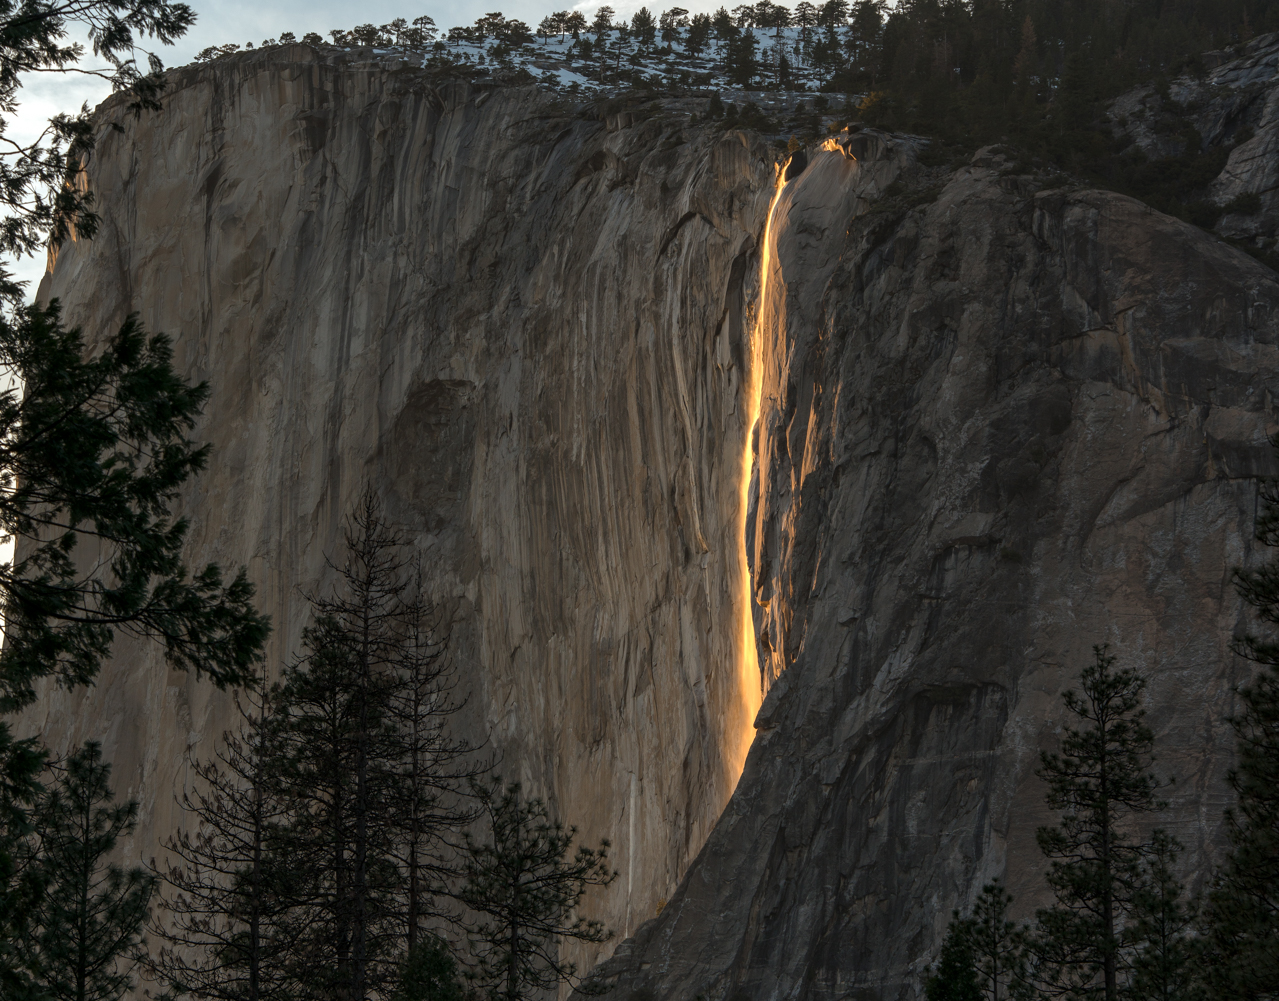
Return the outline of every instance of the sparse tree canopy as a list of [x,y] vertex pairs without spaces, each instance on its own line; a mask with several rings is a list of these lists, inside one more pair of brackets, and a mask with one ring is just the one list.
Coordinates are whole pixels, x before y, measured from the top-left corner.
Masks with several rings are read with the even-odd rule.
[[1203,954],[1196,932],[1196,906],[1184,899],[1184,885],[1174,876],[1174,867],[1182,848],[1176,840],[1157,828],[1152,834],[1145,855],[1142,878],[1133,897],[1130,923],[1124,928],[1124,945],[1132,951],[1126,997],[1153,1001],[1203,1001]]
[[288,826],[290,800],[278,779],[269,700],[260,693],[237,693],[238,728],[223,735],[222,746],[212,759],[191,761],[192,784],[181,794],[180,805],[192,823],[164,843],[165,862],[157,869],[161,889],[152,932],[163,944],[145,961],[149,972],[174,997],[195,997],[211,1001],[291,1001],[295,994],[293,943],[299,938],[301,917],[296,912],[296,872],[285,855],[282,835]]
[[559,946],[564,939],[603,943],[613,935],[600,922],[576,916],[577,907],[588,886],[609,884],[617,875],[607,867],[608,841],[595,850],[580,845],[572,857],[567,857],[577,831],[552,821],[542,800],[522,798],[518,784],[503,787],[499,779],[475,784],[475,793],[483,805],[489,833],[487,840],[466,836],[465,884],[459,895],[467,908],[479,917],[467,928],[474,964],[469,976],[491,1001],[523,1001],[565,983],[577,984],[577,967],[561,958]]
[[680,40],[680,30],[688,26],[687,9],[675,7],[661,13],[659,20],[659,26],[662,40],[669,44]]
[[595,18],[591,24],[590,29],[598,39],[608,34],[613,28],[614,8],[602,4],[596,11]]
[[[114,89],[133,89],[132,109],[157,108],[163,67],[156,53],[146,52],[147,69],[137,66],[138,44],[148,37],[169,45],[195,22],[195,14],[187,4],[153,0],[6,0],[0,4],[0,104],[8,113],[17,106],[24,75],[44,73],[91,73],[109,81]],[[48,238],[58,245],[74,230],[91,237],[97,222],[90,195],[72,181],[94,141],[87,106],[77,114],[57,114],[42,135],[26,146],[5,139],[0,150],[0,204],[5,208],[0,226],[0,255],[39,254]],[[87,30],[93,54],[108,63],[105,69],[83,68],[84,46],[68,42],[69,32]],[[0,291],[10,302],[20,301],[22,291],[7,286]],[[6,125],[0,121],[0,138],[5,137]]]
[[1018,926],[1006,917],[1012,898],[997,880],[984,886],[969,916],[963,917],[956,911],[949,926],[937,965],[925,984],[928,1001],[1015,1001],[1031,997],[1028,975],[1030,928]]

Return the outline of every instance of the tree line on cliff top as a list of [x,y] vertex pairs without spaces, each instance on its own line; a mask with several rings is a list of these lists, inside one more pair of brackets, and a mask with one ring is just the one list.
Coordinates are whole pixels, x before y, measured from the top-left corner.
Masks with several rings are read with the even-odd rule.
[[[261,44],[304,43],[421,52],[443,58],[460,43],[517,47],[571,35],[579,57],[607,64],[634,53],[651,53],[659,46],[666,57],[713,58],[733,82],[745,87],[805,89],[805,84],[779,77],[783,62],[817,69],[813,87],[874,98],[888,114],[945,127],[955,110],[1010,120],[1023,114],[1023,105],[1048,101],[1062,82],[1072,59],[1084,61],[1098,93],[1115,93],[1140,81],[1194,69],[1200,52],[1231,45],[1279,27],[1279,4],[1271,0],[904,0],[891,5],[883,0],[804,0],[793,6],[763,0],[696,14],[680,6],[661,11],[642,7],[629,18],[619,17],[611,6],[548,13],[535,28],[492,11],[471,24],[441,30],[430,16],[331,30],[327,39],[317,33],[284,33]],[[240,48],[233,44],[206,48],[197,59],[211,59]],[[769,50],[767,59],[757,58],[761,45]]]
[[[6,642],[0,650],[0,712],[28,707],[44,682],[89,686],[120,633],[159,643],[168,664],[235,691],[241,718],[212,758],[191,760],[196,782],[180,800],[191,821],[149,866],[118,866],[112,853],[136,827],[137,802],[116,802],[100,746],[92,741],[57,760],[34,738],[19,739],[0,721],[0,993],[7,999],[113,1001],[128,989],[137,962],[172,996],[261,999],[389,997],[457,1001],[473,993],[507,1001],[539,996],[577,975],[558,950],[563,939],[601,942],[609,932],[576,912],[585,889],[611,881],[605,849],[573,848],[574,834],[551,819],[544,804],[495,779],[481,749],[454,735],[451,722],[462,707],[447,652],[447,618],[426,600],[412,549],[386,522],[372,493],[350,514],[343,551],[331,555],[332,588],[310,597],[313,615],[297,654],[268,685],[263,651],[269,628],[243,570],[228,578],[217,564],[191,569],[182,558],[188,524],[172,512],[180,490],[202,471],[210,453],[191,434],[209,390],[176,375],[170,342],[128,319],[116,333],[96,332],[94,350],[64,325],[57,304],[24,305],[22,289],[5,278],[0,361],[19,382],[0,395],[0,524],[19,549],[0,571]],[[994,883],[952,921],[926,989],[931,1000],[1034,996],[1080,998],[1274,998],[1279,984],[1279,643],[1246,636],[1235,651],[1259,666],[1242,696],[1227,859],[1199,899],[1187,899],[1176,876],[1177,842],[1140,821],[1162,807],[1141,700],[1146,680],[1099,649],[1065,704],[1077,721],[1039,768],[1060,823],[1039,830],[1054,901],[1030,928],[1008,920],[1009,895]],[[123,114],[156,110],[163,88],[158,58],[137,66],[140,37],[172,41],[194,18],[186,5],[155,0],[67,0],[61,4],[0,2],[0,99],[13,108],[24,71],[68,71],[83,53],[63,43],[69,22],[84,24],[113,84],[133,94]],[[9,211],[0,235],[7,256],[94,231],[93,201],[74,181],[93,138],[85,117],[63,116],[33,145],[0,150],[0,188]],[[1279,627],[1279,562],[1237,575],[1237,588],[1264,624]],[[1262,490],[1258,540],[1279,546],[1279,487]],[[693,25],[656,19],[668,45]],[[148,920],[158,948],[142,948]],[[1265,6],[1239,5],[1243,19]]]
[[[1158,209],[1209,229],[1225,211],[1255,212],[1253,202],[1219,206],[1207,196],[1208,183],[1220,173],[1232,149],[1252,136],[1243,128],[1209,147],[1168,96],[1169,82],[1183,74],[1203,75],[1205,50],[1226,48],[1279,28],[1278,0],[902,0],[891,7],[882,0],[828,0],[791,6],[763,0],[709,12],[642,7],[628,19],[601,5],[589,16],[573,9],[549,13],[535,28],[497,12],[445,31],[427,16],[332,30],[327,40],[315,33],[264,40],[264,45],[288,42],[419,52],[428,67],[464,75],[503,71],[508,77],[586,96],[578,82],[566,84],[548,68],[537,79],[514,60],[517,54],[544,67],[551,57],[605,91],[706,95],[708,119],[724,114],[718,88],[821,92],[783,121],[752,106],[741,116],[730,106],[731,124],[773,135],[783,147],[789,134],[811,142],[850,120],[936,139],[926,157],[946,163],[991,143],[1009,144],[1032,161],[1141,199]],[[1167,107],[1154,126],[1180,147],[1174,154],[1152,160],[1108,120],[1107,102],[1138,84],[1153,86]],[[239,49],[231,44],[208,48],[196,58],[212,59]],[[547,41],[568,38],[572,44],[546,52]]]

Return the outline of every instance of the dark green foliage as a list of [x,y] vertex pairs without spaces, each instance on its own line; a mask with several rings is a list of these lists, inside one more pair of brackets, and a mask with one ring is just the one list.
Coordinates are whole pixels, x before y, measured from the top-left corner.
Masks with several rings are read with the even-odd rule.
[[587,886],[609,884],[617,875],[607,867],[607,840],[597,850],[579,846],[571,859],[567,857],[577,831],[550,820],[546,805],[538,799],[523,800],[518,785],[502,786],[499,779],[473,786],[482,805],[490,834],[486,842],[466,834],[465,878],[459,899],[479,917],[467,927],[475,965],[467,975],[491,1001],[522,1001],[565,983],[577,984],[577,967],[559,957],[559,942],[565,938],[591,942],[606,942],[613,934],[599,922],[574,915]]
[[[1232,848],[1209,896],[1206,918],[1211,956],[1209,971],[1212,997],[1224,999],[1259,999],[1279,996],[1279,643],[1270,636],[1247,635],[1235,644],[1236,652],[1259,665],[1260,671],[1240,693],[1244,709],[1233,721],[1237,737],[1237,763],[1228,780],[1238,799],[1227,815]],[[1270,626],[1279,625],[1279,561],[1271,560],[1260,568],[1236,573],[1236,587],[1260,620]],[[1279,546],[1279,484],[1268,482],[1261,488],[1255,538],[1266,547]]]
[[[14,310],[0,321],[0,362],[10,388],[0,394],[0,531],[16,541],[15,562],[0,568],[0,608],[5,620],[5,642],[0,655],[0,712],[12,712],[33,700],[35,680],[55,674],[68,685],[91,683],[118,630],[160,640],[171,666],[206,674],[221,685],[249,677],[267,632],[267,621],[251,608],[252,589],[242,573],[228,585],[213,564],[192,577],[180,560],[187,524],[168,515],[179,489],[208,459],[187,436],[208,391],[184,384],[173,372],[167,338],[145,336],[132,317],[114,338],[99,337],[89,359],[79,331],[64,329],[57,304],[22,307],[25,291],[0,266],[0,299]],[[108,767],[89,748],[72,758],[58,788],[45,796],[37,779],[46,757],[36,741],[14,741],[0,722],[0,996],[16,1001],[36,989],[22,963],[44,963],[44,977],[62,977],[53,993],[64,992],[67,949],[78,948],[86,964],[111,944],[100,938],[86,945],[52,930],[74,886],[51,859],[70,850],[76,832],[67,803],[105,794]],[[162,66],[152,53],[145,72],[134,63],[135,43],[148,36],[168,45],[195,21],[189,6],[164,0],[77,0],[71,3],[0,1],[0,104],[8,117],[17,109],[20,84],[31,73],[89,73],[132,91],[131,112],[158,108]],[[96,227],[91,194],[76,178],[92,147],[94,124],[86,107],[76,116],[58,115],[42,137],[29,145],[7,142],[0,156],[1,254],[37,253],[72,234],[89,239]],[[132,933],[127,927],[150,888],[141,874],[109,868],[81,878],[97,879],[94,902],[108,908],[80,931],[114,927],[126,952]],[[101,830],[82,828],[85,858],[133,824],[131,807],[101,808],[84,815]],[[75,974],[90,996],[109,995],[119,982],[111,959]],[[86,33],[105,70],[81,68],[84,45],[69,41],[69,32]]]
[[1192,1001],[1202,997],[1201,956],[1194,934],[1195,909],[1183,900],[1183,885],[1174,877],[1173,866],[1182,849],[1178,842],[1164,831],[1155,830],[1147,850],[1142,879],[1133,897],[1130,922],[1124,929],[1125,946],[1132,950],[1131,969],[1126,997],[1154,1001]]
[[30,862],[28,838],[33,833],[30,812],[44,790],[38,779],[46,767],[47,754],[34,739],[15,740],[5,724],[0,723],[0,997],[12,1001],[24,1001],[35,996],[35,988],[16,946],[26,935],[33,908],[33,897],[38,891],[39,885]]
[[1238,765],[1229,778],[1238,800],[1229,813],[1231,850],[1210,897],[1209,916],[1214,952],[1218,958],[1211,970],[1216,997],[1246,999],[1274,998],[1279,992],[1279,672],[1269,665],[1242,693],[1245,708],[1236,723],[1238,738]]
[[395,832],[389,812],[378,806],[394,800],[397,737],[391,716],[391,703],[406,615],[399,540],[387,533],[369,492],[346,530],[346,553],[341,565],[329,563],[338,580],[329,598],[311,597],[316,621],[303,632],[303,653],[273,690],[275,752],[280,782],[294,800],[284,846],[297,880],[299,903],[306,912],[296,954],[306,960],[296,971],[306,991],[325,995],[339,993],[352,1001],[359,1001],[393,984],[396,974],[394,955],[397,903],[402,877],[393,854]]
[[968,933],[982,997],[993,1001],[1025,997],[1028,992],[1026,980],[1028,951],[1028,929],[1018,926],[1006,916],[1012,899],[999,880],[985,885],[974,906],[968,925]]
[[399,643],[386,712],[394,734],[387,763],[391,796],[385,801],[392,838],[392,855],[401,870],[401,908],[406,948],[413,953],[426,919],[442,916],[433,901],[456,876],[456,861],[449,837],[474,820],[478,812],[463,793],[470,782],[491,768],[491,761],[481,758],[470,741],[452,736],[449,726],[451,718],[466,706],[455,694],[455,669],[447,654],[439,623],[440,612],[424,601],[421,567],[416,563],[401,602],[401,613],[396,627]]
[[[844,47],[818,42],[813,53],[816,64],[831,75],[829,87],[867,96],[861,110],[865,121],[886,128],[939,138],[969,151],[994,143],[1009,143],[1031,162],[1074,174],[1089,183],[1138,197],[1154,207],[1201,226],[1212,226],[1222,211],[1207,200],[1207,183],[1220,172],[1233,146],[1227,143],[1208,150],[1184,122],[1183,110],[1167,99],[1167,79],[1194,68],[1194,57],[1206,49],[1225,47],[1279,26],[1279,4],[1271,0],[1138,0],[1118,10],[1102,0],[1026,0],[1014,4],[930,2],[897,3],[877,27],[877,13],[867,4],[864,28],[857,28],[860,3]],[[1180,140],[1181,152],[1151,162],[1103,121],[1105,102],[1139,83],[1154,83],[1162,93],[1159,122]]]
[[440,614],[422,598],[421,566],[404,558],[404,540],[386,525],[373,492],[367,490],[348,525],[342,562],[328,564],[337,579],[328,597],[310,599],[317,618],[303,634],[303,653],[265,697],[239,694],[243,720],[213,760],[191,762],[198,786],[184,796],[183,806],[198,824],[168,840],[161,917],[154,931],[168,943],[149,964],[173,994],[232,1001],[286,1001],[297,996],[383,997],[424,979],[440,960],[426,922],[450,917],[436,902],[457,873],[456,855],[447,838],[476,818],[461,790],[487,767],[468,742],[450,737],[447,723],[465,704],[454,696],[454,671],[437,628]]
[[956,910],[949,926],[937,964],[927,979],[925,991],[927,1001],[982,1001],[982,994],[977,982],[977,973],[969,933],[969,923],[961,918]]
[[453,696],[453,670],[436,629],[437,612],[422,600],[421,569],[405,557],[406,541],[386,524],[374,493],[367,490],[348,524],[342,561],[328,564],[337,579],[329,596],[310,598],[316,620],[304,633],[302,654],[273,689],[269,732],[271,780],[287,799],[287,817],[274,825],[284,873],[277,891],[290,902],[291,975],[302,994],[340,994],[354,1001],[393,990],[404,950],[413,951],[426,920],[442,916],[435,902],[457,869],[448,839],[477,815],[460,796],[467,782],[489,766],[474,757],[470,743],[449,736],[447,720],[465,704]]
[[758,41],[754,33],[749,31],[737,33],[729,39],[725,48],[725,72],[730,82],[738,86],[745,87],[751,86],[760,69],[757,55]]
[[[25,390],[0,393],[0,529],[18,539],[17,559],[0,571],[0,595],[7,629],[0,657],[0,711],[14,711],[34,699],[33,681],[54,672],[68,685],[91,683],[118,630],[161,641],[170,665],[204,674],[220,685],[250,682],[269,624],[252,606],[253,589],[242,571],[228,584],[212,563],[191,577],[181,559],[188,525],[168,512],[184,483],[207,463],[209,446],[198,446],[187,436],[208,394],[206,385],[189,386],[173,372],[170,342],[162,335],[147,337],[134,317],[90,359],[78,329],[65,329],[56,303],[22,308],[12,322],[0,320],[0,366],[18,375]],[[97,557],[87,564],[107,567],[107,573],[81,570],[90,551]]]
[[726,117],[734,119],[737,127],[764,132],[773,131],[776,127],[776,122],[772,119],[754,102],[750,101],[745,104],[739,114],[733,105],[729,105],[730,112]]
[[121,837],[130,834],[136,825],[137,802],[111,806],[110,766],[102,761],[100,746],[92,741],[68,758],[53,787],[42,796],[34,815],[34,835],[29,843],[36,890],[28,903],[27,925],[18,946],[26,968],[42,995],[52,1001],[117,1001],[131,985],[131,972],[155,881],[145,870],[106,863]]
[[713,28],[710,16],[704,13],[697,13],[692,16],[684,43],[684,48],[687,53],[694,56],[700,55],[708,44]]
[[937,967],[926,984],[928,1001],[966,1001],[970,999],[996,1001],[1028,997],[1027,968],[1029,935],[1027,928],[1018,926],[1006,917],[1012,898],[997,880],[984,886],[969,917],[963,917],[956,911],[949,926]]
[[[82,0],[52,4],[46,0],[3,0],[0,4],[0,106],[8,112],[15,108],[24,73],[85,73],[109,80],[115,90],[130,89],[134,95],[129,110],[156,109],[163,84],[161,60],[149,52],[147,71],[140,70],[134,58],[135,43],[148,36],[170,45],[196,21],[189,5],[161,0]],[[57,246],[73,232],[86,239],[97,229],[91,193],[72,181],[94,144],[94,130],[87,105],[78,114],[53,116],[44,137],[28,145],[6,141],[0,155],[0,202],[6,209],[0,228],[0,255],[40,254],[48,237]],[[109,63],[103,70],[80,68],[85,46],[68,40],[68,33],[88,34],[94,54]],[[2,293],[12,303],[21,302],[21,292]],[[5,124],[0,122],[0,138],[5,135]]]
[[1084,727],[1065,726],[1060,754],[1043,752],[1038,775],[1048,784],[1047,803],[1062,814],[1060,825],[1037,830],[1038,845],[1051,862],[1047,878],[1058,903],[1038,913],[1038,976],[1052,992],[1115,1001],[1124,983],[1131,950],[1123,947],[1122,928],[1132,915],[1143,886],[1143,864],[1153,845],[1130,829],[1133,815],[1163,808],[1156,795],[1159,783],[1151,771],[1153,734],[1145,724],[1141,697],[1147,681],[1134,669],[1114,669],[1115,658],[1096,646],[1093,663],[1081,673],[1081,692],[1068,691],[1064,697],[1067,709]]
[[447,943],[437,936],[430,935],[410,949],[401,970],[399,985],[394,997],[396,1001],[465,1001],[465,993],[459,980],[457,964]]
[[656,39],[657,22],[647,7],[641,7],[632,17],[630,29],[643,51],[650,51]]

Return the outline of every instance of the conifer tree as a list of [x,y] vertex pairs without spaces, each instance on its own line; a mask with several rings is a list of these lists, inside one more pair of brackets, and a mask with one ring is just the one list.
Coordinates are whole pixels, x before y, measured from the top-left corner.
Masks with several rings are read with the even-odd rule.
[[[0,655],[0,714],[15,711],[34,701],[36,681],[53,675],[69,685],[90,684],[120,631],[160,641],[171,666],[204,674],[220,685],[237,683],[252,671],[269,628],[252,606],[253,589],[242,572],[227,582],[216,564],[192,571],[181,559],[188,526],[169,512],[180,488],[207,463],[208,451],[188,438],[208,388],[189,385],[174,374],[168,338],[146,335],[134,317],[113,334],[100,330],[92,353],[79,330],[65,327],[58,302],[25,306],[28,291],[7,272],[8,258],[43,252],[74,233],[79,240],[93,237],[97,222],[92,192],[76,181],[100,123],[87,111],[55,115],[35,141],[14,141],[0,121],[0,198],[7,209],[0,230],[0,305],[0,363],[8,386],[0,392],[0,533],[16,544],[16,557],[0,567],[0,607],[5,633]],[[131,94],[116,107],[135,114],[158,107],[164,80],[160,58],[137,47],[148,36],[169,45],[195,22],[190,6],[165,0],[79,0],[73,4],[21,1],[0,8],[0,101],[9,117],[19,106],[20,89],[35,73],[94,75]],[[32,986],[12,943],[23,940],[33,914],[31,868],[19,871],[46,757],[37,741],[13,739],[6,723],[0,721],[0,995],[16,1000]],[[87,35],[100,68],[81,65],[87,47],[68,43],[68,35]]]
[[1175,878],[1173,867],[1181,849],[1180,844],[1163,830],[1155,830],[1147,850],[1142,877],[1133,899],[1129,925],[1124,928],[1125,943],[1132,951],[1131,972],[1125,996],[1136,1001],[1193,1001],[1203,996],[1199,947],[1194,935],[1195,907],[1184,900],[1182,884]]
[[436,935],[426,934],[410,949],[401,971],[398,989],[395,995],[395,1001],[466,1001],[466,994],[459,979],[458,965],[447,942]]
[[936,969],[925,985],[928,1001],[1009,1001],[1030,996],[1027,980],[1028,930],[1007,919],[1007,910],[1013,899],[996,879],[983,887],[970,916],[963,918],[958,910],[954,912]]
[[1067,708],[1082,726],[1065,726],[1060,753],[1042,753],[1038,775],[1048,784],[1047,803],[1062,814],[1060,825],[1037,830],[1038,845],[1051,862],[1047,880],[1056,897],[1056,905],[1038,912],[1038,974],[1050,992],[1117,1001],[1125,980],[1130,953],[1122,947],[1122,928],[1134,909],[1134,899],[1142,885],[1142,866],[1152,841],[1140,839],[1130,826],[1132,816],[1163,808],[1156,795],[1160,783],[1151,772],[1153,733],[1146,725],[1140,698],[1147,682],[1135,669],[1114,669],[1115,659],[1104,647],[1094,647],[1094,662],[1081,673],[1080,692],[1068,691],[1063,698]]
[[259,693],[237,693],[236,702],[241,718],[237,731],[224,734],[221,748],[212,759],[191,762],[195,783],[184,791],[179,802],[192,828],[173,834],[166,840],[167,863],[156,871],[162,883],[153,933],[167,944],[146,961],[151,976],[163,982],[171,995],[230,1001],[282,1001],[293,996],[291,964],[297,961],[292,946],[299,933],[294,880],[306,878],[283,855],[280,835],[290,822],[289,803],[275,773],[269,701]]
[[394,855],[395,831],[385,804],[395,799],[394,778],[398,744],[390,707],[404,630],[405,563],[399,538],[387,529],[372,491],[367,490],[347,526],[342,563],[328,562],[337,579],[329,597],[310,597],[316,619],[304,632],[302,656],[287,668],[272,695],[281,779],[295,800],[284,850],[312,889],[299,901],[305,917],[297,954],[307,960],[298,970],[307,991],[340,994],[349,1001],[360,1001],[391,986],[395,977],[396,916],[401,874]]
[[431,898],[443,892],[456,873],[456,862],[449,838],[477,817],[477,811],[466,795],[470,782],[488,770],[492,763],[477,756],[477,747],[451,733],[450,722],[466,705],[456,694],[456,673],[440,629],[441,612],[424,600],[421,564],[416,564],[403,600],[399,647],[395,655],[395,672],[386,707],[388,721],[395,730],[389,759],[391,799],[389,822],[394,831],[393,852],[401,868],[406,947],[410,954],[417,947],[423,923],[428,917],[439,916]]
[[155,879],[141,867],[126,868],[106,862],[120,840],[136,827],[137,801],[112,805],[109,764],[103,762],[99,743],[89,742],[69,757],[36,808],[30,864],[35,868],[37,889],[29,901],[28,925],[18,947],[38,989],[37,996],[54,1001],[117,1001],[129,988]]
[[983,995],[978,985],[976,965],[971,942],[969,921],[961,917],[957,909],[953,914],[936,966],[932,969],[925,985],[926,1001],[981,1001]]
[[969,923],[969,938],[982,996],[990,1001],[1009,1001],[1027,996],[1028,986],[1026,982],[1028,942],[1028,929],[1016,925],[1007,915],[1012,897],[997,879],[985,885],[974,906]]
[[728,41],[725,53],[725,72],[730,82],[743,87],[749,87],[759,72],[759,65],[757,56],[758,40],[753,31],[747,30],[734,34]]
[[571,859],[567,857],[577,830],[551,821],[545,804],[537,799],[524,800],[516,783],[503,788],[500,779],[474,785],[489,828],[489,840],[481,841],[466,833],[465,883],[459,898],[478,918],[466,926],[475,965],[467,975],[490,1001],[523,1001],[567,983],[580,987],[575,965],[560,956],[560,945],[565,939],[601,943],[613,936],[600,922],[574,915],[587,886],[608,884],[618,875],[607,867],[607,840],[597,850],[579,846]]
[[684,41],[685,52],[690,56],[697,57],[705,50],[712,32],[712,22],[710,16],[704,13],[696,13],[691,18],[687,34]]
[[47,753],[35,739],[14,740],[7,729],[0,725],[0,997],[12,1001],[29,1001],[39,996],[16,945],[26,936],[32,911],[32,901],[39,888],[27,840],[33,831],[30,812],[44,790],[38,779],[46,767]]
[[[1240,692],[1243,710],[1233,721],[1237,739],[1237,764],[1228,778],[1237,800],[1227,814],[1231,848],[1208,899],[1206,918],[1211,960],[1208,967],[1212,997],[1248,1000],[1279,997],[1279,642],[1271,636],[1248,635],[1234,645],[1236,652],[1260,666],[1260,671]],[[1236,573],[1236,587],[1261,621],[1271,627],[1279,625],[1279,561],[1271,560],[1260,568]],[[1279,482],[1264,484],[1255,533],[1258,541],[1268,547],[1279,546]]]
[[328,563],[337,578],[329,597],[311,597],[316,620],[304,633],[303,653],[273,690],[272,740],[281,786],[292,791],[291,818],[281,837],[290,865],[302,874],[294,900],[301,934],[294,945],[299,981],[307,991],[338,991],[353,1001],[392,990],[403,953],[414,951],[427,918],[442,916],[435,902],[457,871],[456,851],[447,837],[475,818],[476,808],[467,806],[470,781],[489,767],[467,740],[452,736],[448,723],[466,703],[455,697],[455,676],[440,626],[441,613],[423,599],[421,566],[408,558],[405,539],[387,524],[375,494],[367,489],[349,520],[341,563]]
[[[68,685],[91,683],[118,630],[160,640],[171,666],[206,674],[220,685],[250,680],[269,626],[251,604],[253,589],[242,571],[228,584],[215,564],[191,576],[181,557],[188,525],[168,512],[181,486],[207,463],[209,452],[186,437],[209,394],[206,385],[189,386],[172,371],[172,348],[164,336],[147,337],[134,317],[90,359],[79,330],[64,328],[57,304],[23,308],[14,322],[0,320],[0,368],[19,377],[23,388],[0,392],[0,531],[18,540],[18,558],[0,571],[0,599],[5,620],[5,641],[0,654],[0,711],[12,711],[31,703],[35,680],[55,673]],[[105,564],[107,572],[86,573],[80,564],[84,546],[98,547],[95,570]]]

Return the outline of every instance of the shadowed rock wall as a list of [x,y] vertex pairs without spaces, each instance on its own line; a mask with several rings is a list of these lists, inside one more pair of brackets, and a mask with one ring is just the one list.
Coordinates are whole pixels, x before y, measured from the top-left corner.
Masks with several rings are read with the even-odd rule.
[[1035,826],[1051,822],[1033,769],[1064,723],[1061,698],[1099,642],[1150,674],[1149,707],[1163,771],[1178,777],[1161,820],[1186,845],[1185,874],[1196,885],[1219,851],[1232,735],[1224,722],[1245,671],[1227,650],[1242,611],[1230,583],[1231,568],[1251,559],[1257,476],[1273,474],[1279,285],[1273,272],[1197,230],[1120,196],[1092,191],[1039,190],[1001,157],[986,152],[931,191],[928,171],[912,167],[905,143],[864,139],[859,163],[825,150],[783,190],[772,220],[771,297],[761,330],[762,394],[753,539],[762,663],[777,677],[758,718],[759,735],[733,799],[674,900],[600,971],[630,997],[764,999],[917,998],[953,907],[966,905],[992,877],[1005,877],[1025,918],[1045,899]]

